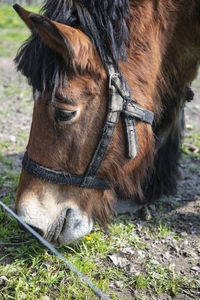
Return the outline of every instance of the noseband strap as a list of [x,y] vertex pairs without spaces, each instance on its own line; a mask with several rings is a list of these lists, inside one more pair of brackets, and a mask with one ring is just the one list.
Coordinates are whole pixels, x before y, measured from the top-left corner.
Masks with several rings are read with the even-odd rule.
[[83,181],[85,177],[84,175],[79,175],[71,173],[60,171],[53,170],[42,166],[31,159],[29,157],[27,152],[25,152],[22,163],[23,167],[26,171],[39,178],[45,180],[49,182],[53,182],[59,184],[67,184],[95,189],[110,189],[109,185],[108,185],[104,179],[95,177],[96,178],[88,177],[87,180],[87,185],[82,185]]
[[122,73],[116,73],[112,63],[107,63],[106,68],[109,78],[109,92],[108,111],[101,137],[90,163],[84,175],[81,175],[60,171],[53,170],[42,166],[29,158],[27,151],[24,155],[22,164],[24,169],[31,174],[44,180],[60,184],[66,184],[95,189],[110,189],[109,185],[103,178],[95,177],[103,161],[106,154],[114,132],[115,128],[119,121],[120,115],[124,121],[127,139],[128,152],[128,156],[131,160],[136,157],[138,150],[136,127],[135,119],[137,119],[148,124],[152,125],[154,116],[152,112],[138,105],[131,97],[131,93]]

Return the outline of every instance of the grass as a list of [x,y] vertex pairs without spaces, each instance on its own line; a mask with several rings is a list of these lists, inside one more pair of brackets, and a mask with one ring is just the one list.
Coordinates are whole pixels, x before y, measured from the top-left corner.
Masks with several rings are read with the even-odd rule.
[[[13,8],[12,5],[2,5],[1,3],[0,8],[0,28],[7,28],[5,29],[12,28],[21,28],[19,29],[25,28],[24,22],[22,21],[16,12]],[[39,11],[39,7],[37,6],[30,6],[32,7],[23,6],[24,8],[36,13]]]
[[[29,37],[30,33],[30,32],[24,23],[20,18],[11,5],[9,6],[0,4],[0,57],[7,57],[14,56],[22,43],[23,42]],[[34,12],[38,12],[40,7],[34,6],[30,7],[24,7]]]
[[182,152],[187,155],[191,155],[196,158],[200,159],[200,154],[199,150],[198,151],[196,154],[195,150],[193,153],[193,149],[197,149],[200,149],[200,133],[198,132],[193,132],[192,135],[187,135],[184,137],[184,141],[181,147]]
[[[4,247],[4,250],[13,263],[6,265],[0,265],[0,272],[1,276],[5,275],[8,279],[6,286],[1,289],[0,296],[6,298],[9,294],[9,299],[41,299],[45,296],[50,294],[53,299],[94,299],[96,295],[86,286],[69,270],[55,257],[49,253],[41,246],[28,234],[24,234],[19,228],[15,220],[1,212],[0,215],[0,222],[6,222],[7,226],[2,229],[0,235],[0,242],[3,238],[4,243],[12,244],[14,240],[22,241],[20,245],[16,248],[11,246]],[[119,239],[120,233],[124,233],[122,237],[124,241],[129,234],[128,229],[120,224],[113,226],[111,231],[116,237],[116,239],[111,239],[96,225],[94,232],[88,237],[83,238],[81,242],[73,245],[64,247],[60,249],[61,253],[81,270],[85,274],[93,280],[101,290],[105,292],[108,288],[109,282],[116,279],[126,278],[121,270],[109,266],[108,258],[108,254],[115,253],[116,249],[119,245]],[[12,200],[8,197],[3,201],[7,204]],[[27,241],[31,241],[28,245],[22,242]]]
[[[184,135],[184,140],[181,148],[182,152],[187,155],[191,155],[195,158],[200,159],[200,133],[196,127],[194,125],[191,132],[191,130],[186,130],[185,137]],[[196,153],[195,150],[198,150]]]
[[198,165],[191,165],[190,168],[191,173],[195,174],[199,172],[200,168],[200,166]]
[[188,288],[188,285],[193,288],[196,288],[196,284],[193,280],[189,281],[188,280],[188,279],[176,274],[175,268],[173,265],[169,265],[167,268],[162,266],[158,264],[152,263],[150,261],[146,261],[145,264],[146,272],[141,274],[132,276],[130,280],[129,284],[132,284],[134,288],[140,289],[143,290],[149,290],[149,294],[154,295],[159,295],[163,294],[169,291],[171,295],[176,296],[178,295],[179,289],[180,286]]
[[[138,299],[144,299],[144,295],[154,295],[169,294],[177,295],[182,288],[195,291],[199,286],[199,281],[194,282],[190,279],[183,278],[170,264],[167,268],[161,264],[153,262],[145,256],[143,260],[143,270],[138,274],[129,274],[126,268],[121,268],[112,264],[108,256],[116,253],[128,247],[137,253],[138,250],[147,248],[136,232],[135,225],[124,218],[120,217],[113,219],[108,233],[104,232],[96,223],[94,230],[91,234],[72,244],[58,249],[61,253],[86,275],[105,293],[110,294],[111,299],[127,299],[122,296],[117,297],[110,292],[110,285],[115,281],[121,282],[121,290],[137,291]],[[5,285],[0,288],[0,299],[42,299],[48,296],[48,299],[96,299],[94,293],[70,270],[56,257],[49,252],[30,235],[19,228],[18,224],[10,215],[6,214],[0,210],[0,222],[1,226],[0,235],[0,276],[6,276],[8,280]],[[14,175],[5,169],[5,176],[0,175],[2,179],[2,184],[1,188],[4,189],[10,186],[12,190],[16,190],[18,179],[18,175]],[[162,225],[154,224],[154,229],[152,235],[155,237],[162,238],[169,234],[175,235],[171,229]],[[9,195],[2,200],[8,205],[13,201],[11,196]],[[143,233],[148,229],[144,226]],[[4,246],[1,248],[2,242]]]

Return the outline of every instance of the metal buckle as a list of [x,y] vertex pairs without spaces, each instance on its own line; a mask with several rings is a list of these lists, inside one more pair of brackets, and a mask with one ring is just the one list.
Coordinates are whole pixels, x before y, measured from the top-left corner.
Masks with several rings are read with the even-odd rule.
[[118,73],[112,73],[109,77],[109,89],[112,85],[112,80],[119,77],[120,74]]

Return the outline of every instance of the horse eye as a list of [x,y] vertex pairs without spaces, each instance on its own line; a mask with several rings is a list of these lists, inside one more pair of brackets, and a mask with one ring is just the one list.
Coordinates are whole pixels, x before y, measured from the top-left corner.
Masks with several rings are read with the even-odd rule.
[[66,123],[71,121],[76,117],[77,113],[77,111],[72,111],[57,109],[55,109],[54,113],[54,117],[55,121],[57,124],[61,122],[66,122]]

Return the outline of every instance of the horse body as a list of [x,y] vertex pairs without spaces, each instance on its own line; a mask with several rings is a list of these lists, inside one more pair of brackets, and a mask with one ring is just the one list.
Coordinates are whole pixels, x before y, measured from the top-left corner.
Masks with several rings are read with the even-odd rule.
[[92,189],[52,183],[33,176],[22,169],[15,205],[17,212],[27,223],[40,229],[48,240],[58,240],[62,243],[68,243],[90,232],[95,218],[104,226],[108,221],[110,210],[116,198],[115,190],[142,201],[155,199],[164,194],[175,192],[178,169],[179,148],[182,134],[182,122],[184,102],[187,98],[188,86],[196,76],[200,59],[200,6],[198,1],[179,0],[181,1],[166,0],[152,1],[140,0],[126,1],[122,5],[120,1],[100,1],[82,1],[64,1],[47,1],[44,8],[46,17],[28,12],[19,7],[15,8],[23,20],[32,31],[32,37],[20,51],[16,59],[18,67],[32,84],[35,97],[32,124],[27,151],[32,160],[50,169],[70,172],[80,175],[85,173],[99,141],[106,117],[108,97],[108,81],[105,65],[106,61],[111,59],[115,67],[119,66],[130,88],[133,99],[142,107],[155,113],[153,127],[137,119],[136,124],[138,155],[133,159],[128,158],[125,133],[122,118],[118,123],[105,157],[96,176],[109,182],[111,190]]

